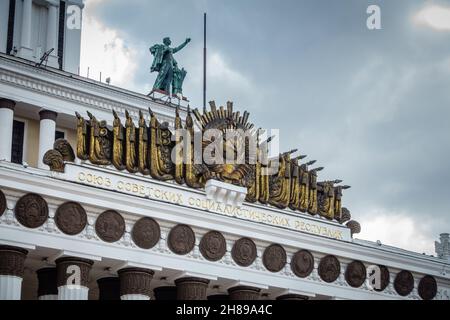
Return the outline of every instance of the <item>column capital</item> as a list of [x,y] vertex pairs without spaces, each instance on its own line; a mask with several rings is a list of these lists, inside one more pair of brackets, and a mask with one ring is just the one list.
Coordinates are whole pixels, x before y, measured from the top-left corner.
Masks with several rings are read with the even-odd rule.
[[79,267],[81,272],[80,277],[80,285],[86,287],[87,287],[89,278],[89,272],[94,262],[94,261],[86,259],[75,257],[62,257],[55,260],[57,271],[57,287],[68,285],[67,280],[71,273],[67,273],[68,267],[73,265]]
[[97,280],[97,282],[99,290],[99,295],[98,299],[101,300],[120,300],[120,282],[118,277],[105,277]]
[[14,111],[16,103],[15,101],[8,99],[1,98],[0,101],[0,109],[4,108],[13,110]]
[[0,245],[0,275],[8,275],[12,276],[23,277],[24,269],[24,264],[26,256],[28,253],[28,251],[22,248],[4,245]]
[[261,289],[259,288],[247,286],[237,286],[228,289],[230,300],[258,300],[259,298],[259,294]]
[[56,119],[58,114],[56,112],[48,110],[41,110],[39,113],[41,121],[47,119],[54,121],[56,121]]
[[193,277],[185,277],[174,280],[177,287],[177,300],[206,300],[206,293],[208,285],[211,280],[201,278]]
[[45,267],[47,268],[42,268],[36,271],[38,279],[38,297],[48,295],[57,295],[58,293],[57,284],[56,286],[57,272],[56,267]]
[[151,295],[150,283],[153,278],[154,272],[153,270],[141,268],[133,267],[118,269],[118,273],[120,281],[120,296],[129,295],[133,295],[137,294],[144,295],[150,297]]

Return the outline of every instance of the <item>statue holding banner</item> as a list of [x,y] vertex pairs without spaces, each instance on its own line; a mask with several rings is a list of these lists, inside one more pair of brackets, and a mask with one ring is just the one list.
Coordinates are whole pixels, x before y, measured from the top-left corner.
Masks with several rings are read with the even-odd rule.
[[163,38],[163,44],[156,44],[151,47],[150,51],[154,58],[151,68],[151,72],[159,72],[153,87],[153,91],[161,91],[169,95],[182,96],[182,85],[187,72],[184,68],[179,69],[178,64],[172,55],[184,48],[192,39],[188,38],[178,47],[172,48],[170,47],[171,41],[169,37]]

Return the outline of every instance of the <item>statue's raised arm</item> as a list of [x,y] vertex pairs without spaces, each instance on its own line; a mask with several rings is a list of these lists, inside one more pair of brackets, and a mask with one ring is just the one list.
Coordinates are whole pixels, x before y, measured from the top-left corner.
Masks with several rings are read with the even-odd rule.
[[175,53],[179,51],[185,47],[191,40],[190,38],[187,38],[182,44],[177,47],[173,49],[173,53]]

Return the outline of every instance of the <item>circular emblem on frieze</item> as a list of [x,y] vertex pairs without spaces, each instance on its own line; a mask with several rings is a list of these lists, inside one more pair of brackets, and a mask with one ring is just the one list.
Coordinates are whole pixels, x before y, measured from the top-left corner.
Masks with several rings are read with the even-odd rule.
[[311,274],[314,268],[314,258],[313,256],[309,251],[305,250],[300,250],[294,254],[291,260],[291,269],[295,275],[299,277],[304,278]]
[[205,234],[202,238],[200,242],[200,251],[203,256],[206,259],[210,261],[217,261],[221,259],[225,255],[226,251],[226,241],[224,237],[220,232],[216,231],[210,231]]
[[4,194],[0,189],[0,216],[2,216],[5,211],[7,207],[7,205],[6,198]]
[[193,230],[189,226],[185,225],[178,225],[173,227],[169,233],[168,238],[168,245],[171,251],[175,253],[180,255],[184,255],[190,252],[194,248],[195,244],[195,234]]
[[277,244],[273,244],[266,248],[263,254],[263,263],[267,270],[271,271],[272,272],[277,272],[283,269],[286,264],[287,256],[286,257],[286,252],[282,246]]
[[67,202],[59,206],[55,214],[55,221],[58,228],[64,233],[70,235],[74,235],[78,234],[83,231],[87,223],[87,215],[83,207],[79,203],[73,202]]
[[401,296],[406,296],[413,290],[414,286],[414,280],[413,276],[410,271],[402,270],[396,276],[394,282],[394,287],[397,293]]
[[41,196],[37,194],[30,193],[21,197],[16,204],[14,211],[17,219],[20,223],[26,227],[31,228],[37,228],[43,225],[46,221],[48,217],[48,206],[45,200]]
[[245,267],[249,266],[253,263],[257,256],[257,249],[255,243],[251,239],[247,238],[241,238],[234,243],[232,250],[232,257],[235,262],[239,265]]
[[349,264],[348,265],[345,274],[345,278],[348,284],[352,287],[358,288],[359,287],[363,284],[366,278],[366,268],[362,262],[360,261],[354,261]]
[[321,259],[318,267],[318,271],[320,278],[324,281],[329,283],[333,282],[339,277],[340,271],[340,265],[339,261],[335,256],[331,255],[327,255]]
[[381,279],[380,287],[379,289],[375,288],[374,289],[374,290],[379,292],[384,291],[389,284],[390,282],[390,276],[389,271],[387,267],[383,265],[378,265],[379,269],[380,267],[381,277],[380,281]]
[[107,210],[99,215],[95,223],[95,229],[97,234],[103,241],[108,242],[114,242],[119,240],[123,235],[125,231],[125,222],[123,218],[117,211],[111,210]]
[[431,300],[436,296],[437,292],[437,284],[435,278],[427,275],[422,278],[419,283],[418,288],[418,292],[420,297],[424,300]]
[[153,219],[149,217],[143,217],[135,223],[131,232],[132,239],[137,246],[144,249],[149,249],[155,246],[158,242],[160,238],[160,228],[158,223]]

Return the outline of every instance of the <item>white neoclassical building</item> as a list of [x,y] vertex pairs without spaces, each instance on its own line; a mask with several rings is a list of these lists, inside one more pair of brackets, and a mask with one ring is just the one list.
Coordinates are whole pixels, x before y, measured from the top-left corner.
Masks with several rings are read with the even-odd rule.
[[[131,173],[108,164],[98,165],[89,159],[67,158],[54,142],[61,138],[78,151],[80,124],[75,114],[93,114],[107,134],[113,126],[113,110],[124,123],[126,110],[137,124],[140,112],[147,114],[149,106],[159,121],[168,123],[169,128],[176,126],[175,109],[179,101],[161,100],[79,76],[80,45],[81,29],[67,26],[68,17],[83,9],[82,0],[5,0],[0,2],[0,299],[129,299],[418,299],[450,299],[450,262],[449,234],[442,234],[436,245],[437,256],[430,256],[355,238],[357,223],[329,220],[319,216],[256,202],[244,201],[246,189],[210,179],[204,188],[195,189],[171,180],[163,181],[142,173]],[[64,156],[63,170],[53,170],[43,160],[47,152],[55,149]],[[374,290],[366,272],[372,268],[380,277],[380,287]],[[182,104],[178,113],[183,121],[191,115]]]

